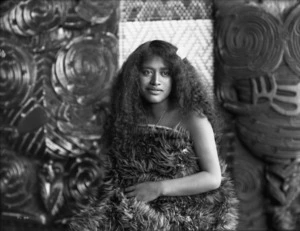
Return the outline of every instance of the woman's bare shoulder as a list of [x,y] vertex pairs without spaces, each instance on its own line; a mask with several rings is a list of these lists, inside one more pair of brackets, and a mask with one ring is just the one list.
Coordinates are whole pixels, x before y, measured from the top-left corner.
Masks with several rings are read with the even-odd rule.
[[212,130],[212,128],[211,124],[208,119],[205,115],[196,113],[197,112],[192,112],[185,118],[184,123],[185,128],[192,134],[195,134],[204,133]]

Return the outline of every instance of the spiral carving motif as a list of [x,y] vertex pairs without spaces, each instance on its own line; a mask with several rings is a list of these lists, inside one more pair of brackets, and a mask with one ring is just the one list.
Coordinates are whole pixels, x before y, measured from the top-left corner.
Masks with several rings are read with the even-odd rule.
[[234,168],[235,175],[234,182],[235,180],[235,184],[238,194],[239,200],[243,201],[242,202],[247,204],[247,211],[254,210],[255,210],[260,207],[261,200],[258,199],[262,189],[261,188],[261,184],[260,180],[262,175],[261,169],[257,167],[257,164],[253,160],[252,158],[244,159],[237,157],[236,160]]
[[24,206],[29,203],[32,199],[31,189],[34,185],[35,174],[34,169],[31,163],[27,159],[17,156],[14,152],[7,150],[2,150],[0,158],[1,163],[0,174],[1,203],[4,208],[20,208]]
[[285,58],[291,69],[295,71],[299,76],[300,74],[300,5],[299,5],[287,16],[289,17],[285,20],[285,24],[284,28],[288,31],[286,33],[288,37],[287,38],[287,43],[285,55]]
[[92,23],[99,24],[97,23],[102,23],[108,20],[110,16],[113,12],[116,7],[118,2],[116,1],[101,1],[87,0],[83,0],[79,2],[80,3],[76,6],[75,10],[81,18]]
[[[101,129],[104,121],[100,121],[103,123],[97,123],[97,115],[94,114],[91,107],[72,107],[69,105],[61,105],[58,110],[56,115],[58,118],[57,124],[59,131],[67,135],[71,135],[86,140],[90,140],[99,139],[102,129]],[[92,147],[88,147],[89,150]]]
[[[233,168],[234,176],[234,180],[235,186],[240,203],[239,213],[240,212],[239,220],[241,224],[241,229],[245,226],[256,228],[264,218],[264,211],[261,206],[264,199],[262,195],[262,174],[263,176],[262,165],[257,160],[252,157],[248,153],[244,153],[246,149],[244,149],[238,145],[237,150],[238,155],[235,158],[235,162]],[[255,224],[251,223],[256,220]]]
[[36,65],[34,57],[30,54],[27,50],[23,49],[19,43],[13,41],[7,37],[0,37],[0,47],[2,54],[4,58],[0,58],[0,90],[1,94],[0,101],[0,107],[6,108],[21,105],[25,102],[31,93],[33,88],[34,83],[36,79]]
[[94,39],[91,37],[80,37],[76,38],[58,52],[57,59],[52,71],[52,83],[55,93],[65,101],[67,101],[72,104],[85,105],[89,105],[96,102],[106,96],[107,96],[108,90],[117,67],[116,62],[117,58],[113,48],[117,45],[116,38],[112,35],[105,35],[98,39]]
[[0,20],[0,28],[5,31],[9,31],[9,32],[24,36],[30,36],[35,35],[44,30],[48,30],[59,26],[65,19],[67,11],[73,5],[73,1],[42,0],[41,0],[29,0],[25,1],[20,2],[3,16]]
[[231,10],[219,20],[220,24],[216,27],[219,34],[217,40],[220,57],[224,63],[232,68],[241,68],[253,70],[271,71],[278,67],[281,61],[283,52],[283,43],[280,42],[279,22],[275,17],[256,7],[252,6],[245,6],[241,7],[236,7]]
[[[67,158],[70,156],[78,156],[83,154],[88,151],[95,152],[99,149],[99,139],[101,138],[103,122],[102,120],[98,121],[98,115],[95,114],[92,107],[76,107],[69,105],[61,104],[53,114],[53,118],[57,118],[56,122],[55,120],[50,120],[47,126],[47,142],[48,154],[53,156]],[[102,113],[105,113],[104,109]]]
[[238,116],[236,120],[237,130],[239,133],[241,141],[255,154],[271,162],[286,161],[291,158],[297,158],[299,155],[300,141],[299,143],[300,133],[300,128],[299,124],[300,118],[299,114],[300,110],[300,84],[297,76],[289,69],[287,65],[281,64],[276,73],[270,76],[269,75],[250,78],[250,84],[245,85],[245,88],[241,94],[245,94],[245,92],[251,92],[251,103],[235,102],[227,102],[227,106],[238,109],[235,112],[239,115],[243,113],[249,117]]
[[[79,207],[84,207],[88,206],[88,202],[90,202],[92,197],[96,197],[99,189],[103,183],[104,177],[104,168],[103,164],[97,156],[90,154],[86,154],[76,158],[75,162],[74,159],[68,168],[67,166],[67,171],[69,174],[65,186],[66,184],[65,194],[68,199],[69,197],[70,207],[74,206]],[[72,202],[76,203],[72,206]]]

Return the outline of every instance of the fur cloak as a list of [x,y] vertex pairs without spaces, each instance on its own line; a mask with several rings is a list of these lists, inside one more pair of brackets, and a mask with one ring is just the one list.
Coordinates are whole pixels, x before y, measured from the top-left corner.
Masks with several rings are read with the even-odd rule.
[[139,183],[147,181],[158,181],[166,179],[172,179],[186,176],[200,171],[196,156],[193,149],[193,144],[187,131],[183,129],[172,129],[160,126],[144,125],[146,126],[137,126],[130,136],[121,139],[115,138],[109,157],[112,165],[111,174],[113,190],[109,192],[106,199],[91,206],[90,209],[81,212],[71,224],[72,230],[81,231],[112,230],[110,231],[125,230],[132,231],[149,230],[174,231],[215,230],[219,231],[224,230],[235,230],[237,225],[238,209],[237,211],[238,202],[233,185],[227,172],[225,163],[220,159],[220,164],[222,172],[222,180],[221,185],[218,189],[208,192],[196,195],[188,196],[178,196],[160,197],[148,203],[137,201],[135,198],[127,199],[123,192],[124,188]]

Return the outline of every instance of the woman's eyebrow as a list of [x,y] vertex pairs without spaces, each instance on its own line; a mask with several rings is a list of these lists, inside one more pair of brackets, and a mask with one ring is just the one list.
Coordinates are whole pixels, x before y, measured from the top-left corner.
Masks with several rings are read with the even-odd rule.
[[[143,68],[156,69],[152,67],[153,66],[142,65],[142,69]],[[161,67],[158,69],[170,69],[170,68],[166,66],[165,67]]]
[[[149,69],[153,70],[156,69],[151,66],[143,65],[142,65],[141,68],[144,69]],[[170,70],[170,68],[166,66],[159,68],[159,70]]]

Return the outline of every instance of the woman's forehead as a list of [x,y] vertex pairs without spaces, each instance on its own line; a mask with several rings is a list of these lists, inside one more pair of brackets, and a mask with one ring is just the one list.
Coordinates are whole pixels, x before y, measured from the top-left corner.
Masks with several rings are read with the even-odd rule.
[[162,57],[158,55],[150,55],[146,57],[145,58],[142,63],[142,66],[154,65],[158,65],[158,64],[167,68],[168,68],[169,65],[168,64],[163,57]]

